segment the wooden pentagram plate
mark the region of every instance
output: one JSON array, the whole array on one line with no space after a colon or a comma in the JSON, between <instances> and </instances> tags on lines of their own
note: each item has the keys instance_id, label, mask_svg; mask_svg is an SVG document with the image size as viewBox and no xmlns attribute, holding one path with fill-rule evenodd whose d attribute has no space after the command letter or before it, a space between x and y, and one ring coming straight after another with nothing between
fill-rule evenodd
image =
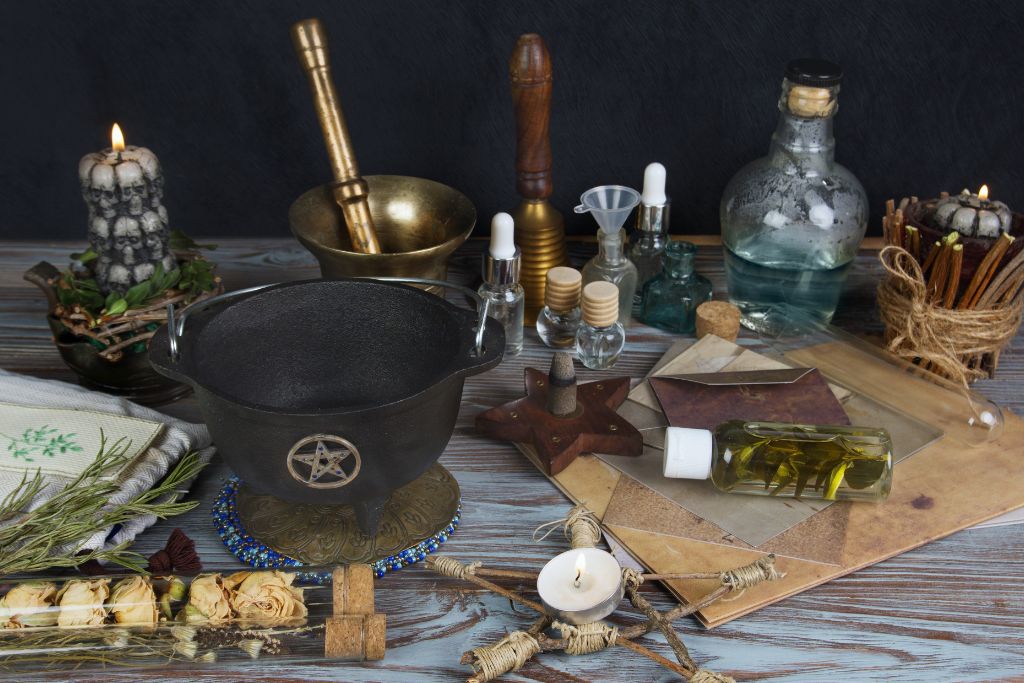
<instances>
[{"instance_id":1,"label":"wooden pentagram plate","mask_svg":"<svg viewBox=\"0 0 1024 683\"><path fill-rule=\"evenodd\" d=\"M312 565L366 563L393 556L444 529L457 513L460 501L460 491L457 481L442 465L436 463L420 477L395 491L385 504L379 532L375 537L366 536L359 530L354 509L347 505L328 505L290 502L268 495L256 493L243 482L237 494L237 512L246 532L258 541L278 552Z\"/></svg>"}]
</instances>

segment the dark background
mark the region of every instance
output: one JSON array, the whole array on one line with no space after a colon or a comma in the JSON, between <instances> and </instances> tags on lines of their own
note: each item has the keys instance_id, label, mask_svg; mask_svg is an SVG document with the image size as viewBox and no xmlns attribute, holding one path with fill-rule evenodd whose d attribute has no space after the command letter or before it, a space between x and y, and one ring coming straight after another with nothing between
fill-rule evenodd
<instances>
[{"instance_id":1,"label":"dark background","mask_svg":"<svg viewBox=\"0 0 1024 683\"><path fill-rule=\"evenodd\" d=\"M874 213L870 232L877 233L883 199L908 194L930 196L988 182L995 198L1024 207L1022 116L1024 112L1024 2L930 2L804 2L674 1L489 3L476 0L368 2L215 2L194 0L75 2L20 1L0 7L0 84L4 102L0 110L0 237L84 240L86 213L76 182L79 156L109 145L109 125L120 121L129 144L148 146L159 155L164 169L171 225L197 236L288 236L287 207L304 189L331 179L307 86L292 51L287 29L294 20L319 15L329 31L335 75L362 172L424 176L452 185L470 196L481 216L477 234L485 233L491 213L515 206L514 133L506 64L519 33L539 32L548 44L554 63L553 135L555 204L564 212L570 232L591 233L593 222L571 214L580 192L596 184L619 183L640 187L644 164L658 159L668 167L674 233L717 233L718 202L725 183L742 164L765 153L777 116L776 104L785 62L797 56L819 56L837 60L846 70L837 122L837 157L865 183Z\"/></svg>"}]
</instances>

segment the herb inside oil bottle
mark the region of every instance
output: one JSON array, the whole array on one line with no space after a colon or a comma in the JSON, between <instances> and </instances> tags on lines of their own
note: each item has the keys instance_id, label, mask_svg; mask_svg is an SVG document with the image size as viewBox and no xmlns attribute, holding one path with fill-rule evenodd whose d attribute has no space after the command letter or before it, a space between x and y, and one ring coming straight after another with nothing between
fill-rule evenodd
<instances>
[{"instance_id":1,"label":"herb inside oil bottle","mask_svg":"<svg viewBox=\"0 0 1024 683\"><path fill-rule=\"evenodd\" d=\"M798 425L772 422L730 421L720 425L713 431L669 428L666 435L665 475L692 478L711 478L716 487L727 492L772 496L832 500L857 500L880 501L887 497L891 486L892 466L891 438L884 429L866 427Z\"/></svg>"}]
</instances>

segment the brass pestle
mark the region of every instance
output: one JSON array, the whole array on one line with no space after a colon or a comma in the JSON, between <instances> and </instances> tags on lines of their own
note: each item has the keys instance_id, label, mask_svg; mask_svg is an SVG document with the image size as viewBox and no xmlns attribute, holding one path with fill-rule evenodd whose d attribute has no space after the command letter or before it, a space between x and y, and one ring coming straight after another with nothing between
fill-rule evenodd
<instances>
[{"instance_id":1,"label":"brass pestle","mask_svg":"<svg viewBox=\"0 0 1024 683\"><path fill-rule=\"evenodd\" d=\"M376 255L382 252L368 204L368 185L360 175L351 144L348 131L331 74L326 33L319 19L314 18L297 22L290 28L293 45L302 67L307 74L330 161L335 182L331 188L335 200L342 211L354 251Z\"/></svg>"}]
</instances>

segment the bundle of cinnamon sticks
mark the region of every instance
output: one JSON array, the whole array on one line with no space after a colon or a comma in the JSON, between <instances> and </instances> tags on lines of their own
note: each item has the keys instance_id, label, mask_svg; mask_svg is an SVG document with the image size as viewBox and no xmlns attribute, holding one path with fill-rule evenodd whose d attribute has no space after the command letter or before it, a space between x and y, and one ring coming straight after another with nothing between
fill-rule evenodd
<instances>
[{"instance_id":1,"label":"bundle of cinnamon sticks","mask_svg":"<svg viewBox=\"0 0 1024 683\"><path fill-rule=\"evenodd\" d=\"M1024 252L1004 265L1003 260L1015 238L1008 233L1004 233L994 240L969 281L964 287L961 281L964 252L959 233L953 231L927 248L921 242L921 233L915 226L906 224L905 212L910 203L918 202L917 197L903 198L898 207L892 198L886 202L886 214L883 220L883 231L886 244L901 247L911 254L921 267L929 300L934 305L957 310L973 310L979 308L997 308L1015 300L1024 289ZM942 193L939 197L945 198L949 193Z\"/></svg>"}]
</instances>

